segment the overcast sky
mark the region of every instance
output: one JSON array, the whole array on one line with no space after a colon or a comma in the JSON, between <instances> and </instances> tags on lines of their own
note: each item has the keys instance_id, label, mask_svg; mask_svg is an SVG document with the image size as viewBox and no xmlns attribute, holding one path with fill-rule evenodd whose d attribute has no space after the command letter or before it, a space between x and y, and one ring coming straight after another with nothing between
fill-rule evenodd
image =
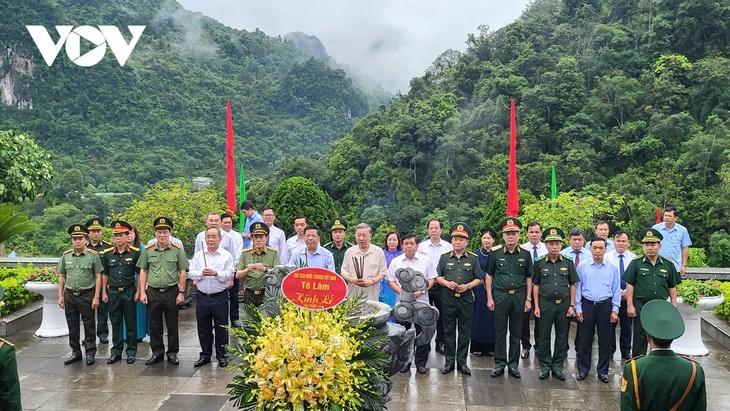
<instances>
[{"instance_id":1,"label":"overcast sky","mask_svg":"<svg viewBox=\"0 0 730 411\"><path fill-rule=\"evenodd\" d=\"M468 33L476 33L478 25L485 24L495 30L515 20L529 4L530 0L288 0L177 0L188 10L200 12L234 28L250 30L259 29L272 36L298 31L317 36L324 44L329 54L340 63L358 67L376 79L389 91L407 91L410 78L423 74L437 56L449 48L464 51Z\"/></svg>"}]
</instances>

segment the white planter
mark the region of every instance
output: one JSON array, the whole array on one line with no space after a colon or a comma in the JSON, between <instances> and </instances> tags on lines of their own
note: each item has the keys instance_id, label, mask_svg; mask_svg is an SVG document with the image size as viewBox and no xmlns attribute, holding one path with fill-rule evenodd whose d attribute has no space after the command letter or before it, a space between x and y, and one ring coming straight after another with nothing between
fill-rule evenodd
<instances>
[{"instance_id":1,"label":"white planter","mask_svg":"<svg viewBox=\"0 0 730 411\"><path fill-rule=\"evenodd\" d=\"M709 351L703 343L701 333L701 312L704 310L712 310L723 302L724 297L722 295L710 297L701 297L697 309L685 303L681 297L677 297L677 306L685 322L685 333L679 338L674 341L671 347L675 353L692 356L704 356L709 354Z\"/></svg>"},{"instance_id":2,"label":"white planter","mask_svg":"<svg viewBox=\"0 0 730 411\"><path fill-rule=\"evenodd\" d=\"M58 284L50 282L26 282L25 287L29 291L43 295L42 321L40 327L34 334L39 337L58 337L70 334L69 333L64 310L58 306Z\"/></svg>"}]
</instances>

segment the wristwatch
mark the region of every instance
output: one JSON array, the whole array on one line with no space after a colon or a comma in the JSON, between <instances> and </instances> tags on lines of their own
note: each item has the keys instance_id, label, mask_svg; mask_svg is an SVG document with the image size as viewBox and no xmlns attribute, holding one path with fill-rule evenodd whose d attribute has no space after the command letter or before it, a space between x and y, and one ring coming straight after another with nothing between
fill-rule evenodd
<instances>
[{"instance_id":1,"label":"wristwatch","mask_svg":"<svg viewBox=\"0 0 730 411\"><path fill-rule=\"evenodd\" d=\"M467 289L470 290L472 289L472 287L471 283L468 283L467 285Z\"/></svg>"},{"instance_id":2,"label":"wristwatch","mask_svg":"<svg viewBox=\"0 0 730 411\"><path fill-rule=\"evenodd\" d=\"M180 289L179 294L184 294L185 292L185 290L181 290Z\"/></svg>"}]
</instances>

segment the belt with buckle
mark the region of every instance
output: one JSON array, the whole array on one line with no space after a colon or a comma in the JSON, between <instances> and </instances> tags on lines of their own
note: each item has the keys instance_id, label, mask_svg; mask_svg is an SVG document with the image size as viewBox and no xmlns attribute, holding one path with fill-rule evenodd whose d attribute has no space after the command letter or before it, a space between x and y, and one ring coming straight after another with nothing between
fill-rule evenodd
<instances>
[{"instance_id":1,"label":"belt with buckle","mask_svg":"<svg viewBox=\"0 0 730 411\"><path fill-rule=\"evenodd\" d=\"M260 295L264 293L264 291L263 289L257 290L248 288L244 288L244 292L249 292L253 294L254 295Z\"/></svg>"},{"instance_id":2,"label":"belt with buckle","mask_svg":"<svg viewBox=\"0 0 730 411\"><path fill-rule=\"evenodd\" d=\"M540 300L545 299L549 301L553 302L557 305L561 304L567 300L567 297L556 298L547 296L540 295Z\"/></svg>"},{"instance_id":3,"label":"belt with buckle","mask_svg":"<svg viewBox=\"0 0 730 411\"><path fill-rule=\"evenodd\" d=\"M132 283L131 285L119 286L109 286L109 290L111 290L119 292L123 292L135 286Z\"/></svg>"},{"instance_id":4,"label":"belt with buckle","mask_svg":"<svg viewBox=\"0 0 730 411\"><path fill-rule=\"evenodd\" d=\"M160 293L165 293L170 291L173 289L177 289L178 287L178 285L171 285L173 286L158 288L160 287L149 287Z\"/></svg>"},{"instance_id":5,"label":"belt with buckle","mask_svg":"<svg viewBox=\"0 0 730 411\"><path fill-rule=\"evenodd\" d=\"M224 290L219 292L213 293L205 293L199 290L198 289L198 293L206 297L215 297L227 292L229 290Z\"/></svg>"},{"instance_id":6,"label":"belt with buckle","mask_svg":"<svg viewBox=\"0 0 730 411\"><path fill-rule=\"evenodd\" d=\"M83 289L79 290L67 289L72 295L77 297L87 293L94 290L94 288L90 288L88 289Z\"/></svg>"},{"instance_id":7,"label":"belt with buckle","mask_svg":"<svg viewBox=\"0 0 730 411\"><path fill-rule=\"evenodd\" d=\"M609 303L611 302L611 298L608 298L604 300L600 301L594 301L583 298L582 301L595 306L601 306L607 303Z\"/></svg>"},{"instance_id":8,"label":"belt with buckle","mask_svg":"<svg viewBox=\"0 0 730 411\"><path fill-rule=\"evenodd\" d=\"M513 289L504 289L494 288L494 292L495 291L499 293L503 293L511 295L513 295L520 292L525 290L527 288L525 287L519 287L521 288Z\"/></svg>"}]
</instances>

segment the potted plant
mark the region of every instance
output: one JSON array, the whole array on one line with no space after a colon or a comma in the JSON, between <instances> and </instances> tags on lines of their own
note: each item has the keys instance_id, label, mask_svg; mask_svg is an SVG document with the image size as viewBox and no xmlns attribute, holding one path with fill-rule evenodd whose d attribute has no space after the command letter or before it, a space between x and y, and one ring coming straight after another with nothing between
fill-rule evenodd
<instances>
[{"instance_id":1,"label":"potted plant","mask_svg":"<svg viewBox=\"0 0 730 411\"><path fill-rule=\"evenodd\" d=\"M677 306L685 322L685 334L672 343L672 349L676 352L680 354L696 356L703 356L709 354L709 351L702 341L701 334L701 311L713 309L722 303L724 298L722 290L719 281L713 280L704 281L692 279L683 279L681 283L676 287L678 296L677 301Z\"/></svg>"},{"instance_id":2,"label":"potted plant","mask_svg":"<svg viewBox=\"0 0 730 411\"><path fill-rule=\"evenodd\" d=\"M59 307L58 302L58 288L59 274L54 267L41 267L37 271L26 276L24 287L29 291L43 295L43 307L41 324L35 335L39 337L56 337L68 335L68 327L66 322L64 310Z\"/></svg>"}]
</instances>

